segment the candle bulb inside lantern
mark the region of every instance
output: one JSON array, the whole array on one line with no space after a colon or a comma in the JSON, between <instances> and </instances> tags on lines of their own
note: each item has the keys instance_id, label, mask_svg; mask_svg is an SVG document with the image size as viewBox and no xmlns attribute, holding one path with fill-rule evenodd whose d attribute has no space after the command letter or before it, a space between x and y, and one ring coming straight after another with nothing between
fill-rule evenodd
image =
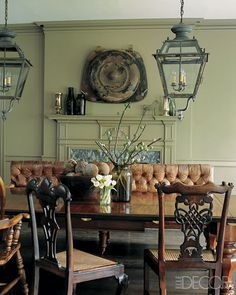
<instances>
[{"instance_id":1,"label":"candle bulb inside lantern","mask_svg":"<svg viewBox=\"0 0 236 295\"><path fill-rule=\"evenodd\" d=\"M174 70L172 73L172 84L175 85L176 85L176 73Z\"/></svg>"},{"instance_id":2,"label":"candle bulb inside lantern","mask_svg":"<svg viewBox=\"0 0 236 295\"><path fill-rule=\"evenodd\" d=\"M183 83L185 86L186 84L186 72L184 72Z\"/></svg>"},{"instance_id":3,"label":"candle bulb inside lantern","mask_svg":"<svg viewBox=\"0 0 236 295\"><path fill-rule=\"evenodd\" d=\"M180 78L180 82L185 85L186 83L186 73L183 69L181 72Z\"/></svg>"},{"instance_id":4,"label":"candle bulb inside lantern","mask_svg":"<svg viewBox=\"0 0 236 295\"><path fill-rule=\"evenodd\" d=\"M9 87L10 87L12 83L12 79L11 76L7 76L6 79L6 86Z\"/></svg>"}]
</instances>

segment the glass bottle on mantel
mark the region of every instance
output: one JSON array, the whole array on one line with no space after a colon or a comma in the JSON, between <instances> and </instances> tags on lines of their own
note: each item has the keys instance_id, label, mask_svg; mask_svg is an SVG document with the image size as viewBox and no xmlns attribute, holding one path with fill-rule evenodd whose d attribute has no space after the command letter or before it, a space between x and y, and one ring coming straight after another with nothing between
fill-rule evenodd
<instances>
[{"instance_id":1,"label":"glass bottle on mantel","mask_svg":"<svg viewBox=\"0 0 236 295\"><path fill-rule=\"evenodd\" d=\"M74 115L75 113L76 102L74 94L74 88L72 87L68 87L68 95L67 95L65 108L67 116L68 115Z\"/></svg>"},{"instance_id":2,"label":"glass bottle on mantel","mask_svg":"<svg viewBox=\"0 0 236 295\"><path fill-rule=\"evenodd\" d=\"M85 94L82 92L78 94L76 98L76 106L75 111L76 115L85 115L85 109L86 105Z\"/></svg>"}]
</instances>

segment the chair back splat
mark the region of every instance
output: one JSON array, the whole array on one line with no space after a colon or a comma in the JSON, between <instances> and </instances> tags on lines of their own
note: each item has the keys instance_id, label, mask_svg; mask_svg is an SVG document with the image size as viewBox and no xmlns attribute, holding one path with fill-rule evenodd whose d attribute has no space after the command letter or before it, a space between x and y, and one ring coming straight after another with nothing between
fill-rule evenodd
<instances>
[{"instance_id":1,"label":"chair back splat","mask_svg":"<svg viewBox=\"0 0 236 295\"><path fill-rule=\"evenodd\" d=\"M159 235L158 250L152 249L146 249L144 255L144 293L149 295L148 276L148 267L150 267L155 271L159 278L160 290L160 294L166 294L166 269L202 269L209 270L209 281L208 285L209 291L216 295L220 293L221 276L224 244L224 239L228 210L231 192L234 185L223 182L221 186L210 182L203 185L186 185L180 182L169 185L163 183L155 185L158 193L159 215ZM220 194L223 198L221 215L220 217L217 246L214 252L204 248L205 246L202 241L201 236L206 234L208 226L212 220L214 212L214 194ZM180 226L183 237L183 241L178 249L166 249L165 240L165 214L173 216L176 223ZM174 201L175 205L172 212L170 212L172 207L168 207L168 200Z\"/></svg>"},{"instance_id":2,"label":"chair back splat","mask_svg":"<svg viewBox=\"0 0 236 295\"><path fill-rule=\"evenodd\" d=\"M41 224L40 224L43 228L45 239L45 244L46 248L44 256L44 259L54 263L59 267L59 263L56 257L56 243L58 231L60 228L57 222L55 210L56 211L61 200L63 202L66 214L65 213L66 225L68 222L68 228L69 230L67 239L71 242L66 245L70 253L73 248L73 242L71 229L70 208L71 195L67 187L63 185L60 185L56 187L52 187L50 181L44 180L39 187L37 185L37 181L35 180L30 181L27 187L28 190L35 190L36 195L41 206L43 211L43 215L41 219ZM40 256L39 250L38 233L38 225L36 221L36 215L34 207L34 200L31 194L29 200L29 204L31 216L33 231L32 230L34 242L34 249L37 260Z\"/></svg>"},{"instance_id":3,"label":"chair back splat","mask_svg":"<svg viewBox=\"0 0 236 295\"><path fill-rule=\"evenodd\" d=\"M128 282L127 276L124 272L124 267L122 264L88 253L73 248L73 235L71 219L71 195L69 190L65 185L61 184L54 186L48 178L44 178L40 183L33 179L28 182L27 187L27 192L28 202L31 219L32 238L34 247L34 276L32 290L31 294L36 295L39 291L40 268L64 278L64 294L70 295L75 293L77 284L81 282L114 276L118 281L117 294L122 294ZM58 252L57 245L57 236L60 229L59 224L65 225L65 250ZM43 229L46 249L43 257L41 254L41 239L40 242L38 232L40 228L37 222L40 218ZM37 201L40 205L38 207Z\"/></svg>"}]
</instances>

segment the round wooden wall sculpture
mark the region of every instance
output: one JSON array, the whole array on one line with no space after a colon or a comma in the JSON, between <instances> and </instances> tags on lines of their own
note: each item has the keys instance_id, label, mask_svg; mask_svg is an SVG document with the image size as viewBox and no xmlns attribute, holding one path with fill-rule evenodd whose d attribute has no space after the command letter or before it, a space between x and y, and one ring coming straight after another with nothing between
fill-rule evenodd
<instances>
[{"instance_id":1,"label":"round wooden wall sculpture","mask_svg":"<svg viewBox=\"0 0 236 295\"><path fill-rule=\"evenodd\" d=\"M147 95L147 82L145 66L141 57L137 52L130 50L104 50L100 49L92 52L88 57L84 68L82 80L81 89L86 95L86 99L94 102L119 103L131 101L140 101Z\"/></svg>"}]
</instances>

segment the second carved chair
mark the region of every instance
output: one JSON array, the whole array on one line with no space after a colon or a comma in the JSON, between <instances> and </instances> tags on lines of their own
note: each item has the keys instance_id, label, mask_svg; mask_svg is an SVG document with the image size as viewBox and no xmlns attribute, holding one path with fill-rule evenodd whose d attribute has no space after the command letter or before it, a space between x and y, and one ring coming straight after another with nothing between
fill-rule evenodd
<instances>
[{"instance_id":1,"label":"second carved chair","mask_svg":"<svg viewBox=\"0 0 236 295\"><path fill-rule=\"evenodd\" d=\"M159 207L159 236L158 249L146 249L144 253L144 295L149 294L149 267L159 276L159 281L160 295L167 295L166 284L166 273L167 269L208 270L209 272L208 293L218 295L220 295L222 263L223 257L224 239L227 216L231 192L233 185L229 184L216 185L212 183L208 183L204 185L196 185L188 186L179 182L172 185L161 184L157 184ZM214 253L210 250L203 250L203 246L200 238L209 223L211 222L213 214L214 197L214 193L223 195L223 203L217 242L216 253ZM177 224L181 225L181 230L183 234L183 242L178 249L166 249L165 242L165 216L173 216ZM173 198L175 205L172 212L165 203L165 198Z\"/></svg>"},{"instance_id":2,"label":"second carved chair","mask_svg":"<svg viewBox=\"0 0 236 295\"><path fill-rule=\"evenodd\" d=\"M72 230L70 206L71 199L71 195L68 188L62 184L54 187L48 178L44 178L41 183L37 183L37 181L32 179L27 186L27 192L30 215L31 215L31 225L34 250L34 277L31 295L37 295L39 291L39 287L40 269L43 269L56 275L64 279L64 294L70 295L76 293L76 285L81 282L110 277L114 276L118 281L118 286L115 294L122 294L128 282L127 276L124 272L124 268L123 264L78 250L73 248L73 234ZM65 243L66 247L65 251L57 252L57 235L59 228L57 211L60 207L60 217L63 216L66 234L66 238ZM46 249L43 257L40 252L39 239L38 234L39 224L37 224L37 215L35 211L35 202L39 202L42 209L41 224L43 227Z\"/></svg>"}]
</instances>

